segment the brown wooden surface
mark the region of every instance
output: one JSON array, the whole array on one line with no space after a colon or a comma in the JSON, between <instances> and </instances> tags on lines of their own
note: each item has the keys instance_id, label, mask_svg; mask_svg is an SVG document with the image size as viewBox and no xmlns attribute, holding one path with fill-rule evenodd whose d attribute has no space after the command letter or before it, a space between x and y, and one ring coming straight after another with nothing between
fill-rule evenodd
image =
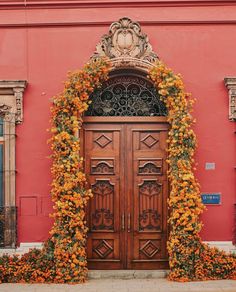
<instances>
[{"instance_id":1,"label":"brown wooden surface","mask_svg":"<svg viewBox=\"0 0 236 292\"><path fill-rule=\"evenodd\" d=\"M166 155L168 124L155 117L132 117L112 118L88 117L84 122L81 134L81 144L85 161L85 171L88 175L88 179L94 195L89 204L87 212L87 219L89 228L87 252L88 252L89 269L161 269L167 267L166 241L167 237L167 200L168 192Z\"/></svg>"}]
</instances>

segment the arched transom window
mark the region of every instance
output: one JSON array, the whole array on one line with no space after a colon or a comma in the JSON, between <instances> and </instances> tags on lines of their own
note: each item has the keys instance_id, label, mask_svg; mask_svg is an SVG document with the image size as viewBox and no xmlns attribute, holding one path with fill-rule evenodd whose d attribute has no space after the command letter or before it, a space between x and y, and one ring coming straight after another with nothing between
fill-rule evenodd
<instances>
[{"instance_id":1,"label":"arched transom window","mask_svg":"<svg viewBox=\"0 0 236 292\"><path fill-rule=\"evenodd\" d=\"M88 116L167 116L166 108L153 84L145 77L139 74L136 74L132 72L120 72L120 73L112 76L104 83L102 87L95 90L90 97L91 103L85 115Z\"/></svg>"}]
</instances>

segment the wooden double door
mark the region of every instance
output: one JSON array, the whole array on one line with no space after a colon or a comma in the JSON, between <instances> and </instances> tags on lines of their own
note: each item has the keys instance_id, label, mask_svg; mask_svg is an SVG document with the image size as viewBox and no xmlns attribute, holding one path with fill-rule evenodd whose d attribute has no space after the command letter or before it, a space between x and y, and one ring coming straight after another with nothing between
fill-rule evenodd
<instances>
[{"instance_id":1,"label":"wooden double door","mask_svg":"<svg viewBox=\"0 0 236 292\"><path fill-rule=\"evenodd\" d=\"M83 125L82 138L82 148L84 152L85 164L85 171L88 175L88 179L94 196L89 203L87 211L87 220L89 229L87 251L89 269L162 269L167 267L167 253L166 249L167 231L167 198L168 190L166 156L168 125L157 117L111 117L86 117Z\"/></svg>"}]
</instances>

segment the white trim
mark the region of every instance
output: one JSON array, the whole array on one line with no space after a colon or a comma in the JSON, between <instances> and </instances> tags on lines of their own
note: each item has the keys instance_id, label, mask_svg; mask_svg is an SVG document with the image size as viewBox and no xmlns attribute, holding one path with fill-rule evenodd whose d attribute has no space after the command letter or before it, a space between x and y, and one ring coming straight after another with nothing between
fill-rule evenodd
<instances>
[{"instance_id":1,"label":"white trim","mask_svg":"<svg viewBox=\"0 0 236 292\"><path fill-rule=\"evenodd\" d=\"M212 247L216 247L226 252L231 252L236 253L236 246L234 245L233 245L232 241L204 241L204 243L205 243Z\"/></svg>"},{"instance_id":2,"label":"white trim","mask_svg":"<svg viewBox=\"0 0 236 292\"><path fill-rule=\"evenodd\" d=\"M43 247L43 242L27 242L25 243L21 243L19 247L15 249L3 249L5 248L0 249L0 256L4 254L11 254L9 255L17 254L21 255L27 252L31 249L35 248L40 249ZM226 252L231 252L236 253L236 246L230 241L204 241L204 243L205 243L212 247L216 247Z\"/></svg>"},{"instance_id":3,"label":"white trim","mask_svg":"<svg viewBox=\"0 0 236 292\"><path fill-rule=\"evenodd\" d=\"M21 255L27 252L31 249L35 248L40 249L43 247L43 242L32 242L28 243L21 243L19 247L15 249L6 249L4 248L0 249L0 256L4 254L12 255L16 254Z\"/></svg>"}]
</instances>

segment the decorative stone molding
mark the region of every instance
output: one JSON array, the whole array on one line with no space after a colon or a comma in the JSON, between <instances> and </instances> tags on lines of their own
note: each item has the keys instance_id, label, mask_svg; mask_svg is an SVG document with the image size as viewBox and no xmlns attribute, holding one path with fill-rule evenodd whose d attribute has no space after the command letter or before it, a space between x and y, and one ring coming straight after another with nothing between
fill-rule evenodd
<instances>
[{"instance_id":1,"label":"decorative stone molding","mask_svg":"<svg viewBox=\"0 0 236 292\"><path fill-rule=\"evenodd\" d=\"M11 81L5 80L0 80L0 103L2 103L2 96L10 96L14 97L14 102L10 101L12 105L12 111L15 115L15 120L16 124L20 124L23 120L23 94L27 84L28 83L24 80L18 80L14 81L10 80ZM6 100L7 103L9 100L8 98L8 101Z\"/></svg>"},{"instance_id":2,"label":"decorative stone molding","mask_svg":"<svg viewBox=\"0 0 236 292\"><path fill-rule=\"evenodd\" d=\"M23 120L23 96L24 88L15 88L13 89L14 93L14 94L16 98L16 123L18 124L22 122Z\"/></svg>"},{"instance_id":3,"label":"decorative stone molding","mask_svg":"<svg viewBox=\"0 0 236 292\"><path fill-rule=\"evenodd\" d=\"M236 121L236 77L227 77L224 79L225 83L225 84L229 92L229 119L232 121Z\"/></svg>"},{"instance_id":4,"label":"decorative stone molding","mask_svg":"<svg viewBox=\"0 0 236 292\"><path fill-rule=\"evenodd\" d=\"M139 23L135 22L125 16L118 21L111 24L108 34L104 35L101 40L96 47L96 51L93 55L92 58L96 60L96 58L101 57L107 57L112 60L113 67L119 68L123 67L134 67L146 70L153 63L158 60L158 56L153 52L152 47L150 43L146 34L142 32Z\"/></svg>"},{"instance_id":5,"label":"decorative stone molding","mask_svg":"<svg viewBox=\"0 0 236 292\"><path fill-rule=\"evenodd\" d=\"M121 58L117 58L111 59L112 67L113 70L118 69L126 68L137 69L146 72L154 65L148 61L130 57L123 57Z\"/></svg>"}]
</instances>

